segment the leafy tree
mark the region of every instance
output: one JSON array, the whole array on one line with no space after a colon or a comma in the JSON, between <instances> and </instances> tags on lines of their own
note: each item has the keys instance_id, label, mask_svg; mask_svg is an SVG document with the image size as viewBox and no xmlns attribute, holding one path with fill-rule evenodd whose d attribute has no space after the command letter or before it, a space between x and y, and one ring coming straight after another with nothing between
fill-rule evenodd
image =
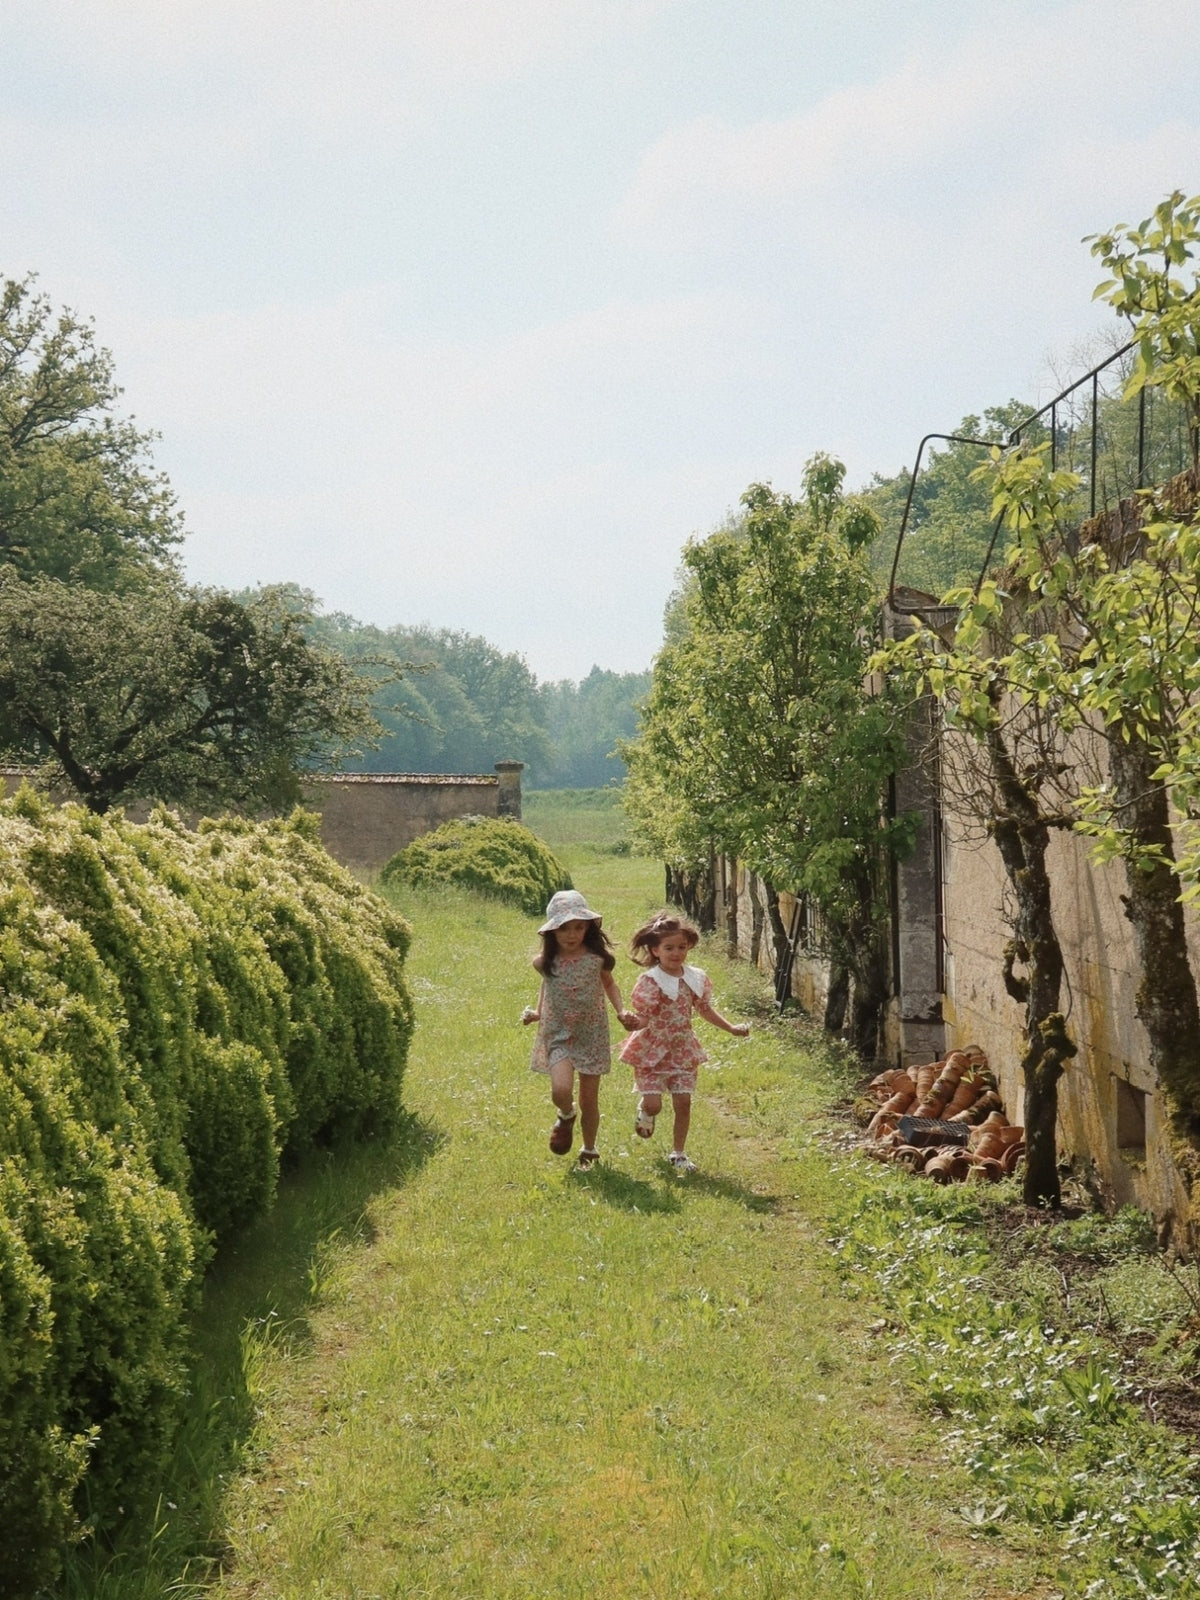
<instances>
[{"instance_id":1,"label":"leafy tree","mask_svg":"<svg viewBox=\"0 0 1200 1600\"><path fill-rule=\"evenodd\" d=\"M369 737L375 726L367 708L371 687L342 658L305 638L305 618L269 589L246 605L216 590L186 590L165 579L132 594L106 593L47 577L23 580L11 568L0 571L0 744L11 760L41 763L46 781L68 784L91 810L100 814L126 799L147 798L204 808L230 805L279 808L299 797L299 769L331 764L339 758L339 745Z\"/></svg>"},{"instance_id":2,"label":"leafy tree","mask_svg":"<svg viewBox=\"0 0 1200 1600\"><path fill-rule=\"evenodd\" d=\"M383 731L377 746L354 762L363 771L487 772L498 759L521 759L537 773L549 771L552 756L536 679L520 656L502 652L485 639L462 632L398 626L383 630L338 613L316 618L310 625L314 637L378 680L373 707Z\"/></svg>"},{"instance_id":3,"label":"leafy tree","mask_svg":"<svg viewBox=\"0 0 1200 1600\"><path fill-rule=\"evenodd\" d=\"M636 736L639 703L650 687L650 673L619 673L595 667L581 682L566 680L539 685L539 694L552 750L551 767L538 779L549 787L584 788L602 787L624 778L625 767L617 748L618 742Z\"/></svg>"},{"instance_id":4,"label":"leafy tree","mask_svg":"<svg viewBox=\"0 0 1200 1600\"><path fill-rule=\"evenodd\" d=\"M842 496L842 464L820 455L807 464L802 502L755 484L744 495L745 520L688 546L673 636L657 657L640 739L626 747L631 809L642 833L672 859L699 868L709 847L736 855L777 888L807 895L825 916L835 964L852 972L855 987L854 1040L867 1055L876 1053L887 990L887 966L882 909L889 850L896 847L904 828L883 821L881 799L900 744L891 704L868 694L863 681L877 607L864 549L877 531L876 517L860 501Z\"/></svg>"},{"instance_id":5,"label":"leafy tree","mask_svg":"<svg viewBox=\"0 0 1200 1600\"><path fill-rule=\"evenodd\" d=\"M994 522L988 489L973 476L986 454L976 445L952 441L940 449L932 447L914 488L898 577L904 585L938 595L957 585L974 583L981 570L992 537ZM880 532L872 546L872 567L885 582L889 575L911 482L911 471L905 470L890 479L876 475L863 497L880 519ZM1003 443L1033 408L1012 399L1005 405L987 408L982 416L965 415L955 431L962 438ZM1046 427L1036 423L1028 432L1031 443L1046 437Z\"/></svg>"},{"instance_id":6,"label":"leafy tree","mask_svg":"<svg viewBox=\"0 0 1200 1600\"><path fill-rule=\"evenodd\" d=\"M166 478L154 470L148 454L152 436L113 414L118 396L110 354L96 346L92 329L67 310L56 314L29 279L0 282L0 560L25 577L41 574L111 590L136 582L148 571L170 566L182 525Z\"/></svg>"}]
</instances>

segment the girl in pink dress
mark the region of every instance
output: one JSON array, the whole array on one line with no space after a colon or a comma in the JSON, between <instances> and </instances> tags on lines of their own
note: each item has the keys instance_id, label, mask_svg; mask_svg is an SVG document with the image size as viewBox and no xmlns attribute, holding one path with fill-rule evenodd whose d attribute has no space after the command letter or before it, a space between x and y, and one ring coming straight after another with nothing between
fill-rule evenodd
<instances>
[{"instance_id":1,"label":"girl in pink dress","mask_svg":"<svg viewBox=\"0 0 1200 1600\"><path fill-rule=\"evenodd\" d=\"M550 899L544 924L539 929L543 950L532 962L542 981L537 1006L524 1009L522 1023L538 1023L531 1065L533 1071L550 1075L551 1097L558 1114L548 1142L552 1152L563 1155L571 1150L577 1113L574 1101L574 1082L578 1073L583 1142L578 1165L585 1169L599 1160L596 1139L600 1118L598 1098L600 1078L611 1070L611 1049L605 1000L609 1000L623 1025L630 1029L637 1024L633 1012L625 1010L612 972L616 958L601 925L601 918L577 891L560 891Z\"/></svg>"},{"instance_id":2,"label":"girl in pink dress","mask_svg":"<svg viewBox=\"0 0 1200 1600\"><path fill-rule=\"evenodd\" d=\"M685 1151L698 1066L708 1058L692 1028L693 1011L734 1036L745 1037L751 1032L748 1024L731 1024L712 1007L712 984L703 971L685 960L700 939L694 925L669 912L662 912L636 932L631 942L633 961L650 969L637 979L630 1001L639 1027L621 1050L621 1060L632 1064L639 1099L635 1131L642 1139L651 1137L665 1091L671 1094L674 1113L673 1148L668 1159L679 1173L697 1170Z\"/></svg>"}]
</instances>

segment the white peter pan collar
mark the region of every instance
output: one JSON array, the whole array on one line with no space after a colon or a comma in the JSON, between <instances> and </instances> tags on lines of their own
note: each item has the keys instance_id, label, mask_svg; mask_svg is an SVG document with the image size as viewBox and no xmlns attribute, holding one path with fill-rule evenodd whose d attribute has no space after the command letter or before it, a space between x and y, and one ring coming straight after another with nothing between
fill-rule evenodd
<instances>
[{"instance_id":1,"label":"white peter pan collar","mask_svg":"<svg viewBox=\"0 0 1200 1600\"><path fill-rule=\"evenodd\" d=\"M685 964L681 975L667 974L660 966L656 965L647 971L646 975L654 981L669 999L674 1000L678 997L680 980L684 982L697 998L703 998L705 975L701 969Z\"/></svg>"}]
</instances>

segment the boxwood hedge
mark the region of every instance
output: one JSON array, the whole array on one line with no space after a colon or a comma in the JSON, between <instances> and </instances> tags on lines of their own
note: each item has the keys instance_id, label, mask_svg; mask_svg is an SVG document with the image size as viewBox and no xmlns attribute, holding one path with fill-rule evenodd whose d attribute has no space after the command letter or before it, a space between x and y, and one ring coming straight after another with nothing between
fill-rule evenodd
<instances>
[{"instance_id":1,"label":"boxwood hedge","mask_svg":"<svg viewBox=\"0 0 1200 1600\"><path fill-rule=\"evenodd\" d=\"M384 882L404 882L434 886L454 883L518 906L531 915L540 915L553 892L574 886L564 867L536 835L515 820L506 818L467 817L446 823L419 838L388 861L380 874Z\"/></svg>"},{"instance_id":2,"label":"boxwood hedge","mask_svg":"<svg viewBox=\"0 0 1200 1600\"><path fill-rule=\"evenodd\" d=\"M337 866L319 846L310 816L265 825L225 819L190 831L164 811L143 825L47 805L27 790L0 805L0 1506L0 1595L25 1595L52 1578L61 1543L77 1529L82 1494L97 1520L136 1504L170 1435L184 1381L188 1311L213 1244L271 1203L281 1157L321 1137L386 1129L396 1116L413 1015L401 972L410 934L405 922Z\"/></svg>"}]
</instances>

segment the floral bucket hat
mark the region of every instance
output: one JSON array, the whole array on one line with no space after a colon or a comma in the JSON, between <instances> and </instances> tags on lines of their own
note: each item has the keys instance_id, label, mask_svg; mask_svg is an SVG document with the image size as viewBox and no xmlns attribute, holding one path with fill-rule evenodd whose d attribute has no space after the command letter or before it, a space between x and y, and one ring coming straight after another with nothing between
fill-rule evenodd
<instances>
[{"instance_id":1,"label":"floral bucket hat","mask_svg":"<svg viewBox=\"0 0 1200 1600\"><path fill-rule=\"evenodd\" d=\"M555 893L547 905L545 921L538 930L540 935L554 930L567 922L575 920L593 920L598 923L602 921L601 914L590 909L582 893L572 890L566 890Z\"/></svg>"}]
</instances>

